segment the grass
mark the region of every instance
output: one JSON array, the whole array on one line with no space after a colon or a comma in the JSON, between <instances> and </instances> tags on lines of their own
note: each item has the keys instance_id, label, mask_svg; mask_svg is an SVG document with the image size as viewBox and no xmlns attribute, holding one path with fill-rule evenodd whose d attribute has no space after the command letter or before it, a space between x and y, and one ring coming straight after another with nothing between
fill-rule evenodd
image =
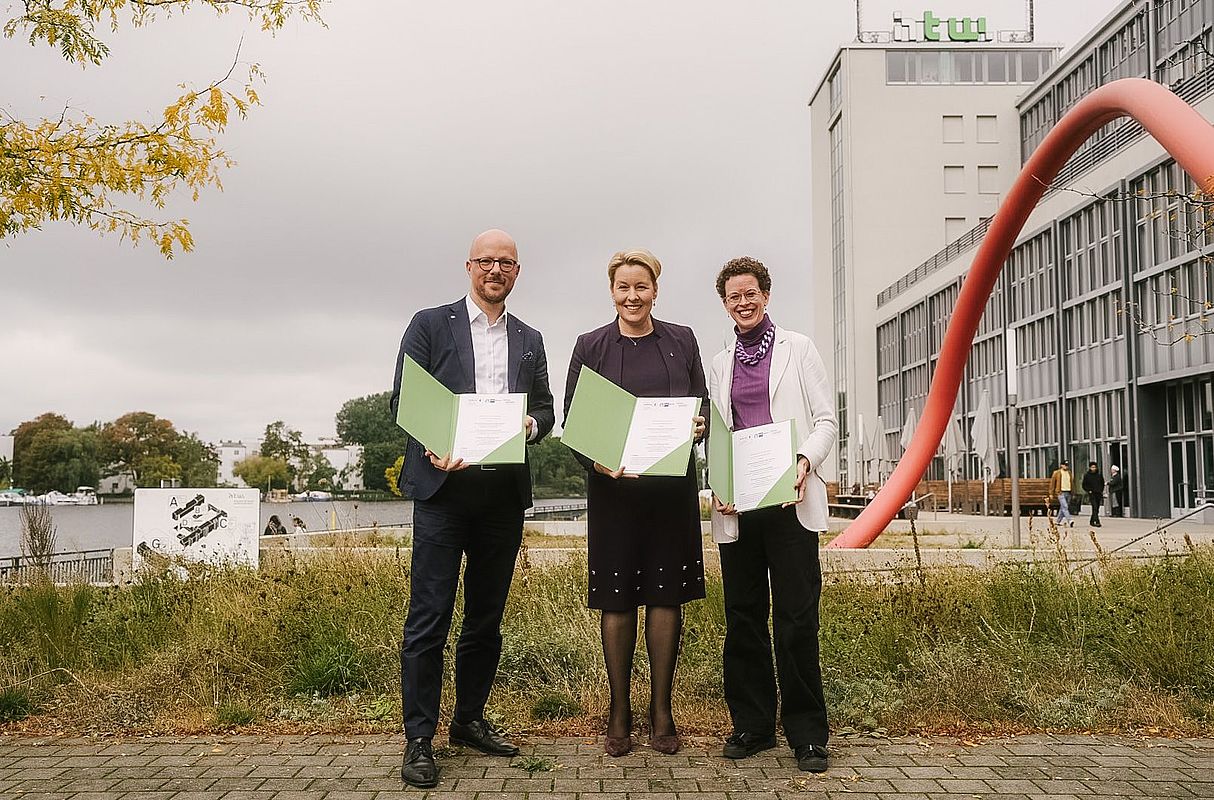
<instances>
[{"instance_id":1,"label":"grass","mask_svg":"<svg viewBox=\"0 0 1214 800\"><path fill-rule=\"evenodd\" d=\"M409 581L407 551L341 551L302 558L286 551L263 559L262 570L192 568L189 580L170 573L108 588L33 586L0 588L0 722L32 731L153 733L222 730L250 725L265 729L398 730L400 721L398 651ZM822 597L820 634L824 680L832 723L838 729L896 732L957 729L1154 730L1193 733L1214 731L1214 550L1196 548L1178 557L1135 563L1105 559L1099 569L1070 574L1058 563L1008 565L991 571L943 570L899 573L884 583L853 577L829 580ZM503 621L503 655L489 712L507 730L570 735L600 734L608 699L600 647L598 614L585 608L586 568L583 558L541 568L522 558ZM720 684L724 623L719 575L708 575L706 600L688 604L674 703L680 727L685 733L720 734L729 727ZM636 715L644 717L647 665L642 638L633 677ZM448 658L443 714L449 714L454 687ZM462 599L458 599L452 635L458 631Z\"/></svg>"}]
</instances>

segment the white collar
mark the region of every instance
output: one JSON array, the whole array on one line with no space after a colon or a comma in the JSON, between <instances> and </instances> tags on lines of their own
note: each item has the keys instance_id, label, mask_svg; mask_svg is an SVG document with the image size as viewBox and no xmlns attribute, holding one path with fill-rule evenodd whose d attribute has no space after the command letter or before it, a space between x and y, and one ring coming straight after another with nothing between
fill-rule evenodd
<instances>
[{"instance_id":1,"label":"white collar","mask_svg":"<svg viewBox=\"0 0 1214 800\"><path fill-rule=\"evenodd\" d=\"M504 309L502 314L496 323L489 325L487 316L468 293L465 297L465 301L470 323L476 321L478 317L484 317L486 324L490 327L494 327L505 320L508 312Z\"/></svg>"}]
</instances>

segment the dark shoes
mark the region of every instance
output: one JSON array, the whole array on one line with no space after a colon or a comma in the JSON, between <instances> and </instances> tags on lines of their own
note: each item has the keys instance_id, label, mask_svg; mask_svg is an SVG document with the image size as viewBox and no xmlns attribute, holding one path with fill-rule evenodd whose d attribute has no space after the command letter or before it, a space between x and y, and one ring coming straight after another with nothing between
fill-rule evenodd
<instances>
[{"instance_id":1,"label":"dark shoes","mask_svg":"<svg viewBox=\"0 0 1214 800\"><path fill-rule=\"evenodd\" d=\"M508 757L519 755L519 748L508 741L488 722L482 719L464 723L451 722L449 729L449 739L451 743L470 747L489 755Z\"/></svg>"},{"instance_id":2,"label":"dark shoes","mask_svg":"<svg viewBox=\"0 0 1214 800\"><path fill-rule=\"evenodd\" d=\"M736 731L726 740L722 753L723 757L733 759L742 759L771 748L777 744L774 734L762 735Z\"/></svg>"},{"instance_id":3,"label":"dark shoes","mask_svg":"<svg viewBox=\"0 0 1214 800\"><path fill-rule=\"evenodd\" d=\"M631 735L620 737L606 736L604 744L604 752L609 756L614 758L626 755L632 751L633 745L633 740Z\"/></svg>"},{"instance_id":4,"label":"dark shoes","mask_svg":"<svg viewBox=\"0 0 1214 800\"><path fill-rule=\"evenodd\" d=\"M808 744L799 746L794 749L800 771L815 773L821 773L828 770L828 752L825 746Z\"/></svg>"},{"instance_id":5,"label":"dark shoes","mask_svg":"<svg viewBox=\"0 0 1214 800\"><path fill-rule=\"evenodd\" d=\"M434 757L430 738L418 737L408 741L402 764L401 773L402 780L407 784L419 788L432 788L437 786L439 772Z\"/></svg>"}]
</instances>

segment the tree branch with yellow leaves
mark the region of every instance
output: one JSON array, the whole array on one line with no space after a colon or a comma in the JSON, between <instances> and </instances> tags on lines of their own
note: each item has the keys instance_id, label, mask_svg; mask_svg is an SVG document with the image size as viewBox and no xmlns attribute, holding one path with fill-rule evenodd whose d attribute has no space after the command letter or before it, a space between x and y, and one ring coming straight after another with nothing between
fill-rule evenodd
<instances>
[{"instance_id":1,"label":"tree branch with yellow leaves","mask_svg":"<svg viewBox=\"0 0 1214 800\"><path fill-rule=\"evenodd\" d=\"M136 242L152 240L166 258L194 249L188 219L153 220L125 206L133 200L162 210L173 193L184 189L195 202L205 187L222 188L220 173L235 164L215 139L234 118L244 118L259 99L253 84L263 76L256 65L248 66L243 87L229 88L239 64L239 54L225 76L202 89L188 89L164 109L159 119L101 123L88 114L66 107L58 118L26 122L0 109L0 238L10 238L60 219ZM25 31L31 43L58 47L64 59L86 65L100 63L110 50L97 35L97 27L105 22L114 31L125 21L138 28L157 18L203 5L222 15L239 8L261 23L262 30L277 31L292 15L319 22L319 0L24 0L24 14L8 20L3 29L7 39Z\"/></svg>"}]
</instances>

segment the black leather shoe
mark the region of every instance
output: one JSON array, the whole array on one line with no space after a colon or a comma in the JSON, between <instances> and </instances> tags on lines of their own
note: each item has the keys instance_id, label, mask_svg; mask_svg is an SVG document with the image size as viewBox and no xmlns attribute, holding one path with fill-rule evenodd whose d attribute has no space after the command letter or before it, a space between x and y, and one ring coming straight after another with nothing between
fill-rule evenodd
<instances>
[{"instance_id":1,"label":"black leather shoe","mask_svg":"<svg viewBox=\"0 0 1214 800\"><path fill-rule=\"evenodd\" d=\"M451 743L471 747L483 753L490 755L509 757L518 755L520 749L508 741L486 720L481 719L465 723L452 722L449 729L449 738Z\"/></svg>"},{"instance_id":2,"label":"black leather shoe","mask_svg":"<svg viewBox=\"0 0 1214 800\"><path fill-rule=\"evenodd\" d=\"M762 735L736 731L726 740L722 753L723 757L733 759L742 759L771 748L777 744L774 734Z\"/></svg>"},{"instance_id":3,"label":"black leather shoe","mask_svg":"<svg viewBox=\"0 0 1214 800\"><path fill-rule=\"evenodd\" d=\"M418 737L408 741L402 764L401 775L403 782L418 788L432 788L438 785L439 771L434 758L430 737Z\"/></svg>"},{"instance_id":4,"label":"black leather shoe","mask_svg":"<svg viewBox=\"0 0 1214 800\"><path fill-rule=\"evenodd\" d=\"M825 746L808 744L796 747L794 751L798 762L798 768L802 771L814 773L821 773L828 770L828 752Z\"/></svg>"}]
</instances>

